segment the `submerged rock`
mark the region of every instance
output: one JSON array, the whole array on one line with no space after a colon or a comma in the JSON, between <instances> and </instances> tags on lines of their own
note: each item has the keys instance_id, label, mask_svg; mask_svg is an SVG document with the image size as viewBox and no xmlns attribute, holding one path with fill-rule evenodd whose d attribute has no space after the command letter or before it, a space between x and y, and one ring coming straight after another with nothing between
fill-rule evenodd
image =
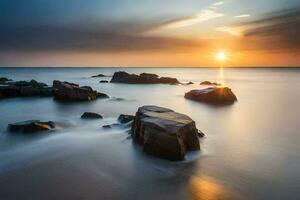
<instances>
[{"instance_id":1,"label":"submerged rock","mask_svg":"<svg viewBox=\"0 0 300 200\"><path fill-rule=\"evenodd\" d=\"M103 125L102 128L106 129L110 129L114 127L121 127L122 125L118 123L114 123L114 124Z\"/></svg>"},{"instance_id":2,"label":"submerged rock","mask_svg":"<svg viewBox=\"0 0 300 200\"><path fill-rule=\"evenodd\" d=\"M190 85L195 84L193 82L189 81L188 83L184 83L183 85Z\"/></svg>"},{"instance_id":3,"label":"submerged rock","mask_svg":"<svg viewBox=\"0 0 300 200\"><path fill-rule=\"evenodd\" d=\"M30 81L24 81L8 82L2 83L5 84L0 86L0 96L3 98L22 97L39 96L52 96L53 92L53 88L52 87L48 87L46 83L37 82L36 80L32 80Z\"/></svg>"},{"instance_id":4,"label":"submerged rock","mask_svg":"<svg viewBox=\"0 0 300 200\"><path fill-rule=\"evenodd\" d=\"M108 95L101 93L99 93L88 86L79 87L79 85L77 84L66 82L62 82L54 79L53 84L54 92L54 96L55 100L64 101L91 101Z\"/></svg>"},{"instance_id":5,"label":"submerged rock","mask_svg":"<svg viewBox=\"0 0 300 200\"><path fill-rule=\"evenodd\" d=\"M176 160L183 160L187 151L200 150L200 146L199 141L197 136L198 132L195 123L191 118L186 115L175 112L170 109L154 106L144 106L139 108L136 114L135 119L132 125L132 136L134 140L142 145L144 152L162 158L175 161Z\"/></svg>"},{"instance_id":6,"label":"submerged rock","mask_svg":"<svg viewBox=\"0 0 300 200\"><path fill-rule=\"evenodd\" d=\"M237 102L237 98L230 88L226 87L210 87L212 88L208 88L200 90L192 90L185 94L185 98L190 99L196 101L203 102L211 104L220 105L233 104L236 100Z\"/></svg>"},{"instance_id":7,"label":"submerged rock","mask_svg":"<svg viewBox=\"0 0 300 200\"><path fill-rule=\"evenodd\" d=\"M122 114L118 117L118 121L121 123L127 123L134 120L135 116L131 115L126 115Z\"/></svg>"},{"instance_id":8,"label":"submerged rock","mask_svg":"<svg viewBox=\"0 0 300 200\"><path fill-rule=\"evenodd\" d=\"M51 121L45 122L44 122L37 120L28 120L30 121L26 121L10 124L8 126L8 131L13 132L31 133L35 133L38 132L51 130L55 128L55 123Z\"/></svg>"},{"instance_id":9,"label":"submerged rock","mask_svg":"<svg viewBox=\"0 0 300 200\"><path fill-rule=\"evenodd\" d=\"M109 96L107 94L103 93L97 92L97 98L109 98Z\"/></svg>"},{"instance_id":10,"label":"submerged rock","mask_svg":"<svg viewBox=\"0 0 300 200\"><path fill-rule=\"evenodd\" d=\"M88 119L102 119L103 118L100 114L91 112L86 112L82 114L81 118Z\"/></svg>"},{"instance_id":11,"label":"submerged rock","mask_svg":"<svg viewBox=\"0 0 300 200\"><path fill-rule=\"evenodd\" d=\"M0 84L3 84L9 81L13 81L12 80L5 77L0 77Z\"/></svg>"},{"instance_id":12,"label":"submerged rock","mask_svg":"<svg viewBox=\"0 0 300 200\"><path fill-rule=\"evenodd\" d=\"M93 78L98 78L105 77L109 77L109 76L102 74L97 74L99 75L94 75L90 77Z\"/></svg>"},{"instance_id":13,"label":"submerged rock","mask_svg":"<svg viewBox=\"0 0 300 200\"><path fill-rule=\"evenodd\" d=\"M200 85L204 85L217 86L221 86L221 84L219 83L207 81L204 81L200 83Z\"/></svg>"},{"instance_id":14,"label":"submerged rock","mask_svg":"<svg viewBox=\"0 0 300 200\"><path fill-rule=\"evenodd\" d=\"M110 82L106 80L103 80L99 81L99 83L106 83Z\"/></svg>"},{"instance_id":15,"label":"submerged rock","mask_svg":"<svg viewBox=\"0 0 300 200\"><path fill-rule=\"evenodd\" d=\"M130 74L126 72L122 71L118 71L120 72L115 72L111 80L112 83L119 83L138 84L179 84L179 82L176 78L164 77L159 78L159 76L155 74L145 73L143 73L139 75L134 74Z\"/></svg>"}]
</instances>

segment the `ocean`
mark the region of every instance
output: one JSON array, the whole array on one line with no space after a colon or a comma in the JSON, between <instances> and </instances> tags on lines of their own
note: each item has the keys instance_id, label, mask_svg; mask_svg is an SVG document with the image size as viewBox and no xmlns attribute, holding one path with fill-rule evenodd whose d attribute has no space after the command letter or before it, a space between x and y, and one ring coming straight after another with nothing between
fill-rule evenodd
<instances>
[{"instance_id":1,"label":"ocean","mask_svg":"<svg viewBox=\"0 0 300 200\"><path fill-rule=\"evenodd\" d=\"M50 97L31 97L0 100L0 200L42 200L106 199L113 200L124 199L163 200L170 199L174 200L257 199L300 199L300 75L300 68L129 68L27 68L0 68L0 77L6 77L15 80L29 80L34 79L51 85L53 80L67 81L90 86L94 89L109 95L111 99L101 99L91 102L64 103L56 102ZM195 121L198 128L207 136L201 140L201 151L188 153L185 161L177 162L167 161L144 154L139 146L133 143L128 133L129 127L116 127L110 130L103 129L102 125L116 123L119 114L135 114L139 106L154 105L170 108L189 116ZM218 82L231 88L238 98L238 102L229 106L215 107L185 99L184 95L188 90L206 88L198 84L205 80ZM93 75L102 74L110 75L119 70L135 73L149 72L164 76L176 77L182 82L193 81L194 85L154 85L99 83L100 80L110 80L110 77L100 78L89 78ZM33 135L11 134L6 131L7 124L32 119L57 121L68 125L60 130L49 133ZM101 120L83 120L79 117L85 111L97 112L105 117Z\"/></svg>"}]
</instances>

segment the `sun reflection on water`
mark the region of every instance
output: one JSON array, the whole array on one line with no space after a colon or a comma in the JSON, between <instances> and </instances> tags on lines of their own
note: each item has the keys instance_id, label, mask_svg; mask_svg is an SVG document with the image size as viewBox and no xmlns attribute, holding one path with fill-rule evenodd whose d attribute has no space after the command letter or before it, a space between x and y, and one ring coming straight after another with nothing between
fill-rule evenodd
<instances>
[{"instance_id":1,"label":"sun reflection on water","mask_svg":"<svg viewBox=\"0 0 300 200\"><path fill-rule=\"evenodd\" d=\"M223 186L224 185L219 184L208 178L203 178L195 177L196 176L192 177L190 181L189 190L191 197L192 200L234 200L241 199L235 194L234 194Z\"/></svg>"}]
</instances>

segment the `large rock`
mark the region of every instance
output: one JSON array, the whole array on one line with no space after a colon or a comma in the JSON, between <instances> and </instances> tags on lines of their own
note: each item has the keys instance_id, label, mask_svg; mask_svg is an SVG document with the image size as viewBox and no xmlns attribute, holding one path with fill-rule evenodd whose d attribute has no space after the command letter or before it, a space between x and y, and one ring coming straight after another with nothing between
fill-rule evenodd
<instances>
[{"instance_id":1,"label":"large rock","mask_svg":"<svg viewBox=\"0 0 300 200\"><path fill-rule=\"evenodd\" d=\"M64 101L91 101L96 99L101 96L101 93L99 93L91 88L92 87L86 86L80 87L79 85L72 83L67 82L63 82L56 80L54 80L53 83L54 92L54 96L55 100Z\"/></svg>"},{"instance_id":2,"label":"large rock","mask_svg":"<svg viewBox=\"0 0 300 200\"><path fill-rule=\"evenodd\" d=\"M46 122L42 122L38 120L28 120L30 121L26 121L10 124L8 126L8 131L13 132L31 133L35 133L38 132L51 130L55 128L55 123L51 121Z\"/></svg>"},{"instance_id":3,"label":"large rock","mask_svg":"<svg viewBox=\"0 0 300 200\"><path fill-rule=\"evenodd\" d=\"M53 93L53 89L52 87L48 87L47 84L35 81L36 80L33 80L29 81L23 81L9 82L5 82L4 84L0 86L0 96L3 98L20 97L39 96L51 96Z\"/></svg>"},{"instance_id":4,"label":"large rock","mask_svg":"<svg viewBox=\"0 0 300 200\"><path fill-rule=\"evenodd\" d=\"M154 74L147 73L143 73L139 75L134 74L130 74L126 72L122 71L118 71L120 72L115 72L111 80L112 83L119 83L138 84L179 84L179 81L175 78L165 77L161 77L161 79L158 75Z\"/></svg>"},{"instance_id":5,"label":"large rock","mask_svg":"<svg viewBox=\"0 0 300 200\"><path fill-rule=\"evenodd\" d=\"M196 101L203 102L216 105L220 105L233 104L236 100L237 102L237 98L230 88L226 87L212 87L210 88L203 89L201 90L192 90L185 94L185 98L190 99Z\"/></svg>"},{"instance_id":6,"label":"large rock","mask_svg":"<svg viewBox=\"0 0 300 200\"><path fill-rule=\"evenodd\" d=\"M139 142L143 147L143 151L149 154L170 160L183 160L187 151L200 150L200 146L198 138L198 131L193 120L186 115L175 112L169 109L155 106L144 106L139 108L136 114L135 119L132 125L132 134L134 141Z\"/></svg>"}]
</instances>

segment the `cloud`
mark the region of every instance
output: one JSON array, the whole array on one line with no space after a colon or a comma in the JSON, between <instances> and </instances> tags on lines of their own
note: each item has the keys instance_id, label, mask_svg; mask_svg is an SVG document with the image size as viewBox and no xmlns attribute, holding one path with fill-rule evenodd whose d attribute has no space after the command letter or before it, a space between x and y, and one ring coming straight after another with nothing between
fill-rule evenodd
<instances>
[{"instance_id":1,"label":"cloud","mask_svg":"<svg viewBox=\"0 0 300 200\"><path fill-rule=\"evenodd\" d=\"M234 18L246 18L252 16L249 14L244 14L240 15L234 16Z\"/></svg>"},{"instance_id":2,"label":"cloud","mask_svg":"<svg viewBox=\"0 0 300 200\"><path fill-rule=\"evenodd\" d=\"M217 27L216 30L218 31L227 33L234 36L242 36L243 34L242 30L241 29L237 27L233 27L227 26L228 27L224 26L226 27Z\"/></svg>"},{"instance_id":3,"label":"cloud","mask_svg":"<svg viewBox=\"0 0 300 200\"><path fill-rule=\"evenodd\" d=\"M157 26L156 24L144 23L142 25L134 23L128 23L116 24L111 23L109 24L93 24L82 26L52 26L48 25L22 26L15 25L13 26L4 26L0 27L0 52L7 52L11 51L16 52L21 52L34 51L38 52L42 51L46 52L53 51L100 52L111 52L134 51L147 51L160 50L177 51L183 49L188 49L197 48L202 45L197 42L184 39L162 37L158 36L151 36L143 35L142 33Z\"/></svg>"},{"instance_id":4,"label":"cloud","mask_svg":"<svg viewBox=\"0 0 300 200\"><path fill-rule=\"evenodd\" d=\"M225 2L221 1L214 3L213 6L219 6L225 4Z\"/></svg>"},{"instance_id":5,"label":"cloud","mask_svg":"<svg viewBox=\"0 0 300 200\"><path fill-rule=\"evenodd\" d=\"M190 26L203 22L213 19L225 16L223 13L217 12L213 10L207 9L205 9L201 11L201 12L194 16L190 17L182 18L170 21L165 23L161 28L180 28Z\"/></svg>"},{"instance_id":6,"label":"cloud","mask_svg":"<svg viewBox=\"0 0 300 200\"><path fill-rule=\"evenodd\" d=\"M244 33L245 37L257 39L258 40L270 47L270 49L279 50L286 50L290 51L294 49L300 50L300 7L297 8L289 9L275 12L268 14L261 18L257 20L249 21L239 24L239 26L245 29Z\"/></svg>"}]
</instances>

